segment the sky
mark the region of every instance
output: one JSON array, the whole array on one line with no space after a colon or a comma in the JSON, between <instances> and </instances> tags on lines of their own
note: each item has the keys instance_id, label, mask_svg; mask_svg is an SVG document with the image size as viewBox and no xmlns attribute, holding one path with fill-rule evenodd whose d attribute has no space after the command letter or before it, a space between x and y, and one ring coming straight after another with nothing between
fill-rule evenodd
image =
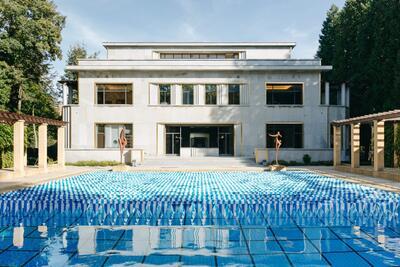
<instances>
[{"instance_id":1,"label":"sky","mask_svg":"<svg viewBox=\"0 0 400 267\"><path fill-rule=\"evenodd\" d=\"M63 55L63 60L55 62L54 66L57 73L61 75L65 66L66 54L70 46L76 43L81 43L85 44L89 53L100 52L99 58L105 58L105 50L101 42L110 41L129 41L133 42L146 41L241 41L296 42L296 46L293 52L293 58L313 58L318 48L318 40L322 24L326 16L326 13L332 4L343 7L345 0L140 0L54 0L59 12L66 17L66 25L62 33L63 37L62 45Z\"/></svg>"}]
</instances>

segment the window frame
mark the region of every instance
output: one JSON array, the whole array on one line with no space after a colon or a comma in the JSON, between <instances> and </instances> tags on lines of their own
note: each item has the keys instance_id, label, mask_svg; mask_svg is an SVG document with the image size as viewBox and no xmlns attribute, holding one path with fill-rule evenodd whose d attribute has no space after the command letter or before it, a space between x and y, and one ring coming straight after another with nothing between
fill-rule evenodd
<instances>
[{"instance_id":1,"label":"window frame","mask_svg":"<svg viewBox=\"0 0 400 267\"><path fill-rule=\"evenodd\" d=\"M237 106L241 104L241 88L242 84L238 83L229 83L231 84L227 84L228 101L228 105L233 105ZM234 86L234 85L238 86L238 103L231 103L230 90L230 86Z\"/></svg>"},{"instance_id":2,"label":"window frame","mask_svg":"<svg viewBox=\"0 0 400 267\"><path fill-rule=\"evenodd\" d=\"M180 84L181 87L182 105L186 105L190 106L194 105L194 98L195 84ZM190 86L191 88L191 104L189 100L189 103L184 103L185 101L185 92L184 87L187 87L185 86Z\"/></svg>"},{"instance_id":3,"label":"window frame","mask_svg":"<svg viewBox=\"0 0 400 267\"><path fill-rule=\"evenodd\" d=\"M305 86L304 82L265 82L264 88L265 100L265 105L268 106L296 106L300 107L304 106L304 98ZM301 104L268 104L268 92L267 85L270 85L268 84L283 85L287 84L290 85L301 85L302 87L302 91Z\"/></svg>"},{"instance_id":4,"label":"window frame","mask_svg":"<svg viewBox=\"0 0 400 267\"><path fill-rule=\"evenodd\" d=\"M218 104L218 84L206 84L204 85L205 101L205 105L210 105L214 106ZM208 94L207 90L207 86L215 86L215 103L207 103L207 92Z\"/></svg>"},{"instance_id":5,"label":"window frame","mask_svg":"<svg viewBox=\"0 0 400 267\"><path fill-rule=\"evenodd\" d=\"M159 105L166 106L168 106L172 104L172 88L173 84L163 83L157 84L158 86L158 101ZM168 86L169 88L169 102L161 102L161 86Z\"/></svg>"},{"instance_id":6,"label":"window frame","mask_svg":"<svg viewBox=\"0 0 400 267\"><path fill-rule=\"evenodd\" d=\"M265 131L265 147L268 149L274 149L275 147L276 146L269 147L268 144L268 134L267 129L268 125L294 125L301 126L301 134L302 132L301 141L301 145L300 147L296 147L295 144L295 137L296 133L293 134L294 141L293 139L293 141L294 147L283 147L282 145L281 149L304 149L304 140L305 136L304 131L304 123L302 122L269 122L265 123L265 128L264 133Z\"/></svg>"},{"instance_id":7,"label":"window frame","mask_svg":"<svg viewBox=\"0 0 400 267\"><path fill-rule=\"evenodd\" d=\"M126 146L127 149L133 149L134 147L134 125L133 123L119 122L111 122L113 123L105 122L95 122L94 125L94 148L96 149L115 150L119 150L119 145L118 147L98 147L98 140L99 142L98 135L98 127L99 125L103 125L104 130L107 125L123 126L126 128L127 124L131 126L131 146ZM104 134L104 139L106 138L105 135L105 131ZM105 146L105 142L104 141L104 146Z\"/></svg>"},{"instance_id":8,"label":"window frame","mask_svg":"<svg viewBox=\"0 0 400 267\"><path fill-rule=\"evenodd\" d=\"M116 82L110 82L112 83L107 82L103 83L104 82L95 82L94 85L95 91L94 89L95 106L133 106L134 104L134 84L130 82L126 83ZM105 85L103 86L110 85L123 85L130 86L131 102L132 103L118 104L109 104L105 103L106 99L106 94L104 90L103 97L103 103L101 104L98 103L99 100L98 95L99 85ZM127 102L129 93L126 90L125 95L125 101Z\"/></svg>"}]
</instances>

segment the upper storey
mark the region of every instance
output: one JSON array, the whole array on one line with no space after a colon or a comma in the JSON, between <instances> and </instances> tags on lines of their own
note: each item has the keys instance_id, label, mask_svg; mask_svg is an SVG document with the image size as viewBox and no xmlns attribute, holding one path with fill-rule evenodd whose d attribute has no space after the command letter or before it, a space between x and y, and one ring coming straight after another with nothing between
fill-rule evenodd
<instances>
[{"instance_id":1,"label":"upper storey","mask_svg":"<svg viewBox=\"0 0 400 267\"><path fill-rule=\"evenodd\" d=\"M291 42L152 42L148 43L144 42L107 42L103 44L107 51L107 60L151 60L164 59L169 60L173 59L192 60L205 60L209 59L213 60L252 59L264 60L275 59L290 59L292 50L296 44Z\"/></svg>"}]
</instances>

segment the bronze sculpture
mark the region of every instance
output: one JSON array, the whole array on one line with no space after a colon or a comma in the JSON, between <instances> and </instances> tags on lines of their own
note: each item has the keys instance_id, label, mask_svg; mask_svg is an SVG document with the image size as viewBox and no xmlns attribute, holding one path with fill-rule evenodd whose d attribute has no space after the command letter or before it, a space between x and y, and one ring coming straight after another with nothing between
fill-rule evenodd
<instances>
[{"instance_id":1,"label":"bronze sculpture","mask_svg":"<svg viewBox=\"0 0 400 267\"><path fill-rule=\"evenodd\" d=\"M282 136L279 131L275 134L269 134L269 136L274 138L275 147L276 151L276 165L279 165L278 160L279 150L282 144Z\"/></svg>"},{"instance_id":2,"label":"bronze sculpture","mask_svg":"<svg viewBox=\"0 0 400 267\"><path fill-rule=\"evenodd\" d=\"M125 128L122 128L118 141L120 150L120 161L122 165L122 159L124 150L127 144L127 140L125 136Z\"/></svg>"}]
</instances>

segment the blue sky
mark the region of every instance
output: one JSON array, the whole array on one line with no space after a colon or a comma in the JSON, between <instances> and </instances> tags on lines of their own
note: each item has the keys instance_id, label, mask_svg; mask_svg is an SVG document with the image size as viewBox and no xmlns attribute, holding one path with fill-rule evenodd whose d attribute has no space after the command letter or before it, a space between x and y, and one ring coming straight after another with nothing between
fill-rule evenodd
<instances>
[{"instance_id":1,"label":"blue sky","mask_svg":"<svg viewBox=\"0 0 400 267\"><path fill-rule=\"evenodd\" d=\"M325 18L327 11L332 4L342 7L346 0L144 0L140 1L134 0L54 0L59 10L66 18L66 26L63 32L63 39L62 46L64 57L70 45L79 42L85 44L89 52L99 51L101 59L105 57L105 51L101 43L105 41L264 41L293 41L297 43L293 54L293 58L311 58L315 55L318 45L318 39L322 23ZM61 75L65 64L62 60L55 63L55 70Z\"/></svg>"}]
</instances>

